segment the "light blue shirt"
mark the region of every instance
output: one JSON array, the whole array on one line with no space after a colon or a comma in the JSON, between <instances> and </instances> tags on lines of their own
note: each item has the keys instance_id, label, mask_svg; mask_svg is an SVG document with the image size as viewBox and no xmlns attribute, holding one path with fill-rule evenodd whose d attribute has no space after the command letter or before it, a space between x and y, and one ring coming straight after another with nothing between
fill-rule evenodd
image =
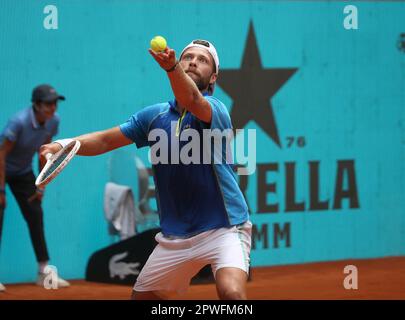
<instances>
[{"instance_id":1,"label":"light blue shirt","mask_svg":"<svg viewBox=\"0 0 405 320\"><path fill-rule=\"evenodd\" d=\"M32 162L34 154L39 150L40 146L57 134L59 123L59 117L56 113L50 120L46 121L44 125L40 125L37 121L32 106L20 111L11 118L2 132L0 136L0 140L2 143L5 138L15 143L14 147L7 156L6 161L6 176L17 176L25 174L32 171Z\"/></svg>"}]
</instances>

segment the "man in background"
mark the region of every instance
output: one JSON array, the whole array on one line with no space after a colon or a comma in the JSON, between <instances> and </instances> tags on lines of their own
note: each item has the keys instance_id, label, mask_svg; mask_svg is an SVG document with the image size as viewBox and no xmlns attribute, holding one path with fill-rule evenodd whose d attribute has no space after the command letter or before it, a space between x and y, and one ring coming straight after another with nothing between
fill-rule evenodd
<instances>
[{"instance_id":1,"label":"man in background","mask_svg":"<svg viewBox=\"0 0 405 320\"><path fill-rule=\"evenodd\" d=\"M59 95L54 88L46 84L35 87L32 93L32 105L20 111L10 119L0 136L0 243L1 238L4 210L6 206L6 182L17 202L27 224L38 264L38 270L37 285L43 286L46 275L45 270L48 264L49 258L44 231L42 201L44 190L36 187L32 164L33 157L42 144L50 142L53 136L57 135L59 123L59 117L56 113L57 105L59 100L65 100L64 96ZM57 278L57 288L68 287L69 283L61 278ZM0 283L0 291L4 291L5 287ZM40 170L44 163L40 163Z\"/></svg>"}]
</instances>

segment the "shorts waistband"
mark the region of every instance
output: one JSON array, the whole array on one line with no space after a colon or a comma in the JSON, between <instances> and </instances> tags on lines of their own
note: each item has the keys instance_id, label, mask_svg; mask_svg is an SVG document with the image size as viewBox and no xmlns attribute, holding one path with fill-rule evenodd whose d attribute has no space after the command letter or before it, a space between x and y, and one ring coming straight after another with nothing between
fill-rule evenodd
<instances>
[{"instance_id":1,"label":"shorts waistband","mask_svg":"<svg viewBox=\"0 0 405 320\"><path fill-rule=\"evenodd\" d=\"M162 232L162 235L165 239L170 240L184 240L192 238L205 233L208 232L224 228L229 229L234 227L238 227L242 226L248 222L251 222L248 220L241 223L234 225L229 226L227 227L223 227L215 228L200 232L188 235L183 236L169 235L164 235Z\"/></svg>"}]
</instances>

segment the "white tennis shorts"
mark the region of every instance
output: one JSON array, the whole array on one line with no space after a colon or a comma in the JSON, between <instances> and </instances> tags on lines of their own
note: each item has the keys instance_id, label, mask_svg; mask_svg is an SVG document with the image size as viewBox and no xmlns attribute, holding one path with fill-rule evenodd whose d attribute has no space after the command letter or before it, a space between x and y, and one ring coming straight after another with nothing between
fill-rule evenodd
<instances>
[{"instance_id":1,"label":"white tennis shorts","mask_svg":"<svg viewBox=\"0 0 405 320\"><path fill-rule=\"evenodd\" d=\"M230 228L223 228L206 231L186 239L169 239L164 237L160 232L155 237L158 244L148 259L137 279L133 289L139 292L152 291L159 292L163 295L170 295L173 293L181 294L186 292L191 280L205 265L210 264L215 278L217 270L226 267L233 267L241 269L247 273L249 272L251 241L251 233L252 225L250 220L240 225L234 226Z\"/></svg>"}]
</instances>

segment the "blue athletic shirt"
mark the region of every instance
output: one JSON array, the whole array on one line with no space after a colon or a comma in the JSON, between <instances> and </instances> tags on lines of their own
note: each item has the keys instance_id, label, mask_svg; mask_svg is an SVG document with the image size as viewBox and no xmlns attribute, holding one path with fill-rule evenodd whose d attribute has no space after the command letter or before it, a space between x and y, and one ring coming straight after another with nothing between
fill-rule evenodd
<instances>
[{"instance_id":1,"label":"blue athletic shirt","mask_svg":"<svg viewBox=\"0 0 405 320\"><path fill-rule=\"evenodd\" d=\"M31 106L20 111L11 118L9 120L6 126L0 136L0 143L5 138L16 143L6 158L6 176L20 176L32 171L32 160L35 153L39 150L40 146L57 134L59 122L59 117L56 113L50 120L46 121L44 125L40 125L37 121L32 106Z\"/></svg>"},{"instance_id":2,"label":"blue athletic shirt","mask_svg":"<svg viewBox=\"0 0 405 320\"><path fill-rule=\"evenodd\" d=\"M248 220L248 207L238 184L231 164L224 163L194 164L171 164L169 158L169 164L153 164L155 188L162 232L166 236L188 237L208 230L231 226L243 223ZM171 135L171 122L178 122L182 115L177 111L176 100L149 106L134 114L124 123L120 127L123 134L134 142L138 148L153 145L157 141L148 141L148 133L154 129L163 129L168 135L169 151L173 143L180 143L179 149L189 141L184 142L170 139ZM210 104L212 109L212 118L211 125L204 123L189 112L185 113L180 125L180 133L188 128L192 128L198 131L200 138L202 134L202 130L207 128L224 130L232 128L230 116L226 108L222 102L213 96L204 96ZM201 137L200 148L202 149L203 145ZM225 143L221 146L225 150ZM225 152L221 153L225 158Z\"/></svg>"}]
</instances>

